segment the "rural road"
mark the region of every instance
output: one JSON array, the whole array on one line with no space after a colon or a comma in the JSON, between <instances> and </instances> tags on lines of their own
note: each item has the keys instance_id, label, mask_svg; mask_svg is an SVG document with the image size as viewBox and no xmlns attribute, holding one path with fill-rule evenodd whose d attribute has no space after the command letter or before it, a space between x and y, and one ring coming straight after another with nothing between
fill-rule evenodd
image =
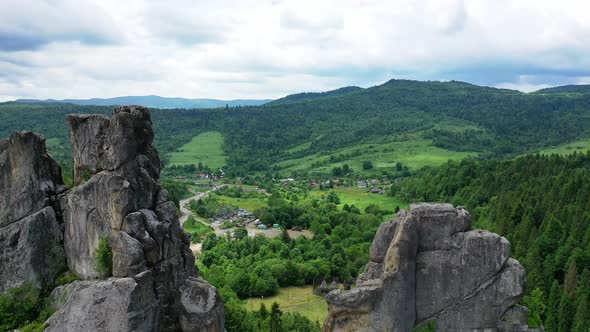
<instances>
[{"instance_id":1,"label":"rural road","mask_svg":"<svg viewBox=\"0 0 590 332\"><path fill-rule=\"evenodd\" d=\"M226 184L222 184L214 187L208 191L199 193L194 196L190 197L179 202L181 214L179 218L180 225L182 226L184 223L192 213L186 206L193 200L199 200L211 193L213 191L221 189L227 186ZM216 234L222 236L224 235L226 231L219 228L217 228L221 225L208 224L197 218L195 219L207 226L212 226L214 229Z\"/></svg>"},{"instance_id":2,"label":"rural road","mask_svg":"<svg viewBox=\"0 0 590 332\"><path fill-rule=\"evenodd\" d=\"M216 186L205 192L202 192L179 202L181 214L179 218L181 227L192 213L186 206L188 206L192 200L199 200L210 194L213 191L221 189L227 186L226 184L221 184L223 185ZM249 237L253 237L259 234L263 234L267 237L272 238L281 235L281 230L270 228L266 230L261 230L254 227L248 227L247 229ZM194 218L198 221L205 225L213 228L216 235L222 237L226 236L226 233L232 231L228 229L221 229L222 223L218 221L216 222L208 223L198 218ZM296 238L299 236L304 235L310 238L314 235L307 230L299 231L288 230L289 234L292 238ZM198 243L199 244L191 244L191 250L196 253L200 253L202 244Z\"/></svg>"}]
</instances>

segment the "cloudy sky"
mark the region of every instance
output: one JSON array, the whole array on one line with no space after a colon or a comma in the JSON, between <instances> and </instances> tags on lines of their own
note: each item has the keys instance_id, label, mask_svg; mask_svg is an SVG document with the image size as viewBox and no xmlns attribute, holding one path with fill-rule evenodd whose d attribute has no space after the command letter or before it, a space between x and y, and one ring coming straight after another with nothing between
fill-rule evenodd
<instances>
[{"instance_id":1,"label":"cloudy sky","mask_svg":"<svg viewBox=\"0 0 590 332\"><path fill-rule=\"evenodd\" d=\"M208 0L0 0L0 101L18 98L82 98L156 94L166 96L231 99L238 98L273 98L294 92L327 90L349 85L368 87L395 78L426 80L463 80L471 83L530 91L547 86L590 83L590 0L311 0Z\"/></svg>"}]
</instances>

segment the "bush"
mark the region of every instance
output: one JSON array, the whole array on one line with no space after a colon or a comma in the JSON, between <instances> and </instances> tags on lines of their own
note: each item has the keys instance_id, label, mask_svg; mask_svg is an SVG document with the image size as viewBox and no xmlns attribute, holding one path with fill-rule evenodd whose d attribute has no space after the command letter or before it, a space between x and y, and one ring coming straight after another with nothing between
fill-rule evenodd
<instances>
[{"instance_id":1,"label":"bush","mask_svg":"<svg viewBox=\"0 0 590 332\"><path fill-rule=\"evenodd\" d=\"M45 330L48 326L45 322L41 322L37 321L28 324L24 326L19 329L22 332L41 332Z\"/></svg>"},{"instance_id":2,"label":"bush","mask_svg":"<svg viewBox=\"0 0 590 332\"><path fill-rule=\"evenodd\" d=\"M70 271L66 271L59 276L58 277L56 281L56 285L59 286L60 286L71 283L77 280L80 280L79 277Z\"/></svg>"},{"instance_id":3,"label":"bush","mask_svg":"<svg viewBox=\"0 0 590 332\"><path fill-rule=\"evenodd\" d=\"M0 294L0 331L10 331L24 325L37 320L41 310L43 300L40 294L40 290L36 288L31 284L28 283L21 286L21 287L9 289L6 294Z\"/></svg>"},{"instance_id":4,"label":"bush","mask_svg":"<svg viewBox=\"0 0 590 332\"><path fill-rule=\"evenodd\" d=\"M240 240L248 236L248 232L246 228L242 227L238 227L234 232L233 235L235 239Z\"/></svg>"},{"instance_id":5,"label":"bush","mask_svg":"<svg viewBox=\"0 0 590 332\"><path fill-rule=\"evenodd\" d=\"M110 277L112 274L112 251L111 247L109 243L108 236L104 236L100 239L96 254L96 270L101 274L106 277Z\"/></svg>"},{"instance_id":6,"label":"bush","mask_svg":"<svg viewBox=\"0 0 590 332\"><path fill-rule=\"evenodd\" d=\"M436 321L432 320L430 321L424 322L419 324L415 327L414 327L412 331L415 332L436 332L437 330L437 326Z\"/></svg>"}]
</instances>

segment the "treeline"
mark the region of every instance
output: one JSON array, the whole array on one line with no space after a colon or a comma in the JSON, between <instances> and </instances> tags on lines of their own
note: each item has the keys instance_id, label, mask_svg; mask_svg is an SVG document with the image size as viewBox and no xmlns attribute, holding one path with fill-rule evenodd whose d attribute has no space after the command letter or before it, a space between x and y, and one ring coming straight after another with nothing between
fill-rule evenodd
<instances>
[{"instance_id":1,"label":"treeline","mask_svg":"<svg viewBox=\"0 0 590 332\"><path fill-rule=\"evenodd\" d=\"M588 331L590 327L590 152L583 154L576 154L566 157L554 155L549 156L531 155L508 161L489 161L467 160L447 163L441 167L426 169L392 187L390 194L411 201L432 201L451 202L455 205L465 205L472 213L476 226L496 232L508 238L512 245L512 255L523 264L527 272L527 295L523 301L530 308L529 323L533 326L544 325L547 331Z\"/></svg>"}]
</instances>

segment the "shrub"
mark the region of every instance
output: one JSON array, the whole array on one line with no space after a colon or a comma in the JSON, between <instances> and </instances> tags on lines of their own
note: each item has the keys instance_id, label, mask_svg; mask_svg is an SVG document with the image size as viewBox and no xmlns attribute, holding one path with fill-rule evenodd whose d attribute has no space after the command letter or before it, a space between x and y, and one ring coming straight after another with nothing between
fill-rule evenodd
<instances>
[{"instance_id":1,"label":"shrub","mask_svg":"<svg viewBox=\"0 0 590 332\"><path fill-rule=\"evenodd\" d=\"M104 276L109 277L112 275L112 251L111 247L109 243L108 236L104 236L100 238L98 247L96 251L96 270Z\"/></svg>"},{"instance_id":2,"label":"shrub","mask_svg":"<svg viewBox=\"0 0 590 332\"><path fill-rule=\"evenodd\" d=\"M63 273L57 278L56 283L57 286L60 286L71 283L77 280L80 280L80 278L76 275L70 271L67 271Z\"/></svg>"},{"instance_id":3,"label":"shrub","mask_svg":"<svg viewBox=\"0 0 590 332\"><path fill-rule=\"evenodd\" d=\"M0 331L10 331L28 323L37 320L40 312L43 301L39 289L28 283L21 286L21 287L9 289L6 294L0 294Z\"/></svg>"},{"instance_id":4,"label":"shrub","mask_svg":"<svg viewBox=\"0 0 590 332\"><path fill-rule=\"evenodd\" d=\"M362 168L365 170L369 170L373 168L373 165L371 161L364 161L362 165Z\"/></svg>"},{"instance_id":5,"label":"shrub","mask_svg":"<svg viewBox=\"0 0 590 332\"><path fill-rule=\"evenodd\" d=\"M412 331L415 332L434 332L437 330L437 326L436 321L432 320L430 321L429 321L421 323L414 327Z\"/></svg>"}]
</instances>

